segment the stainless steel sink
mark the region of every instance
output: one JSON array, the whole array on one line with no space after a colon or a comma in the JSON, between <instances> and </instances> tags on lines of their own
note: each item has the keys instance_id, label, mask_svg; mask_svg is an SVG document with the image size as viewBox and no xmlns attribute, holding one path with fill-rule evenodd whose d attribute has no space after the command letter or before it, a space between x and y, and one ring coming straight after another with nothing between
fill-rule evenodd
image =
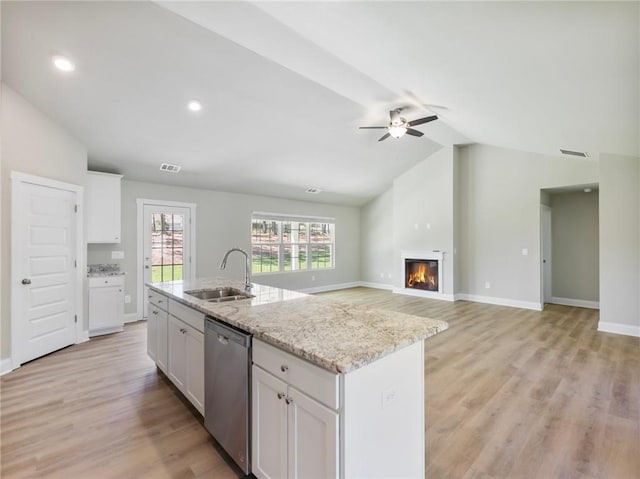
<instances>
[{"instance_id":1,"label":"stainless steel sink","mask_svg":"<svg viewBox=\"0 0 640 479\"><path fill-rule=\"evenodd\" d=\"M203 289L184 291L184 293L202 300L205 300L209 302L224 302L252 298L255 296L236 288L224 287L222 288Z\"/></svg>"}]
</instances>

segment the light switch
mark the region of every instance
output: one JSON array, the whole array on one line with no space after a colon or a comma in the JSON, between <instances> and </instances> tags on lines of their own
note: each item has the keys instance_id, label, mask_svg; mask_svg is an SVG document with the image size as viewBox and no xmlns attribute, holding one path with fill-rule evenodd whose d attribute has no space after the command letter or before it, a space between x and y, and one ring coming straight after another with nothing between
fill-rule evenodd
<instances>
[{"instance_id":1,"label":"light switch","mask_svg":"<svg viewBox=\"0 0 640 479\"><path fill-rule=\"evenodd\" d=\"M528 250L527 248L523 248L522 251L522 255L524 256L528 256Z\"/></svg>"},{"instance_id":2,"label":"light switch","mask_svg":"<svg viewBox=\"0 0 640 479\"><path fill-rule=\"evenodd\" d=\"M114 259L124 259L124 251L112 251L111 254L111 258Z\"/></svg>"}]
</instances>

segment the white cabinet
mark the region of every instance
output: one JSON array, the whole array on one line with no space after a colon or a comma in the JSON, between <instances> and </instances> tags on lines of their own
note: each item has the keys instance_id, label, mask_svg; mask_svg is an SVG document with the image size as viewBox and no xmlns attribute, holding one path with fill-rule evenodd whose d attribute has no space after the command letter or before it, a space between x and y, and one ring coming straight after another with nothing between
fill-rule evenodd
<instances>
[{"instance_id":1,"label":"white cabinet","mask_svg":"<svg viewBox=\"0 0 640 479\"><path fill-rule=\"evenodd\" d=\"M86 192L87 243L121 243L121 181L122 175L118 175L89 171L88 170Z\"/></svg>"},{"instance_id":2,"label":"white cabinet","mask_svg":"<svg viewBox=\"0 0 640 479\"><path fill-rule=\"evenodd\" d=\"M121 331L123 330L124 318L124 279L121 275L111 277L95 277L89 278L89 335L93 336Z\"/></svg>"},{"instance_id":3,"label":"white cabinet","mask_svg":"<svg viewBox=\"0 0 640 479\"><path fill-rule=\"evenodd\" d=\"M339 415L337 411L324 405L298 388L329 392L321 395L332 402L337 392L337 375L331 373L256 340L254 344L254 364L252 368L252 471L259 479L293 478L338 478Z\"/></svg>"},{"instance_id":4,"label":"white cabinet","mask_svg":"<svg viewBox=\"0 0 640 479\"><path fill-rule=\"evenodd\" d=\"M200 413L204 415L204 334L170 314L168 327L169 360L168 375L171 380Z\"/></svg>"},{"instance_id":5,"label":"white cabinet","mask_svg":"<svg viewBox=\"0 0 640 479\"><path fill-rule=\"evenodd\" d=\"M147 319L147 353L160 369L167 374L168 366L168 298L155 292L149 291L149 315Z\"/></svg>"}]
</instances>

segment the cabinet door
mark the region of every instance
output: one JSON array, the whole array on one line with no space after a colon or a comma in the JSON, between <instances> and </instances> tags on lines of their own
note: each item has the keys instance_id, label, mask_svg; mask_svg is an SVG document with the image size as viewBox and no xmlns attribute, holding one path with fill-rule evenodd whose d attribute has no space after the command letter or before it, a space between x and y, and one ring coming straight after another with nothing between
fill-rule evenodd
<instances>
[{"instance_id":1,"label":"cabinet door","mask_svg":"<svg viewBox=\"0 0 640 479\"><path fill-rule=\"evenodd\" d=\"M147 351L148 355L153 361L157 363L156 356L157 358L157 348L158 344L157 335L157 326L158 318L157 318L159 311L151 305L149 305L149 311L150 313L147 319Z\"/></svg>"},{"instance_id":2,"label":"cabinet door","mask_svg":"<svg viewBox=\"0 0 640 479\"><path fill-rule=\"evenodd\" d=\"M121 176L96 172L88 172L87 178L86 197L87 243L120 243L121 239Z\"/></svg>"},{"instance_id":3,"label":"cabinet door","mask_svg":"<svg viewBox=\"0 0 640 479\"><path fill-rule=\"evenodd\" d=\"M165 311L159 310L157 317L157 326L156 362L158 367L166 374L168 370L168 315ZM152 308L151 311L153 312L158 308Z\"/></svg>"},{"instance_id":4,"label":"cabinet door","mask_svg":"<svg viewBox=\"0 0 640 479\"><path fill-rule=\"evenodd\" d=\"M185 325L186 333L186 352L187 356L186 360L187 370L185 395L202 415L204 412L204 335L200 332L190 327Z\"/></svg>"},{"instance_id":5,"label":"cabinet door","mask_svg":"<svg viewBox=\"0 0 640 479\"><path fill-rule=\"evenodd\" d=\"M258 479L282 479L287 477L287 407L285 401L287 389L287 384L254 365L252 371L252 472Z\"/></svg>"},{"instance_id":6,"label":"cabinet door","mask_svg":"<svg viewBox=\"0 0 640 479\"><path fill-rule=\"evenodd\" d=\"M105 287L94 287L89 289L89 327L90 331L94 331L109 328L123 327L124 306L122 286L107 286Z\"/></svg>"},{"instance_id":7,"label":"cabinet door","mask_svg":"<svg viewBox=\"0 0 640 479\"><path fill-rule=\"evenodd\" d=\"M288 479L321 479L338 478L338 447L339 443L338 430L338 413L324 406L292 387L289 387L287 400L288 404Z\"/></svg>"},{"instance_id":8,"label":"cabinet door","mask_svg":"<svg viewBox=\"0 0 640 479\"><path fill-rule=\"evenodd\" d=\"M169 317L168 328L168 334L169 356L168 360L169 368L169 377L179 390L184 391L185 387L187 369L186 352L186 331L182 322L173 317Z\"/></svg>"}]
</instances>

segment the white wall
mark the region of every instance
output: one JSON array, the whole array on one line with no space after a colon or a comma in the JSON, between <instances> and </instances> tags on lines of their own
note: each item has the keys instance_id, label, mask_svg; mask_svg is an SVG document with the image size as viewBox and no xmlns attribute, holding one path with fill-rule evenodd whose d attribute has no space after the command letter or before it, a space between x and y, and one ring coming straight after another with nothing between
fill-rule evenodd
<instances>
[{"instance_id":1,"label":"white wall","mask_svg":"<svg viewBox=\"0 0 640 479\"><path fill-rule=\"evenodd\" d=\"M360 278L362 282L392 287L397 266L394 243L394 190L391 188L368 203L361 208L361 219Z\"/></svg>"},{"instance_id":2,"label":"white wall","mask_svg":"<svg viewBox=\"0 0 640 479\"><path fill-rule=\"evenodd\" d=\"M493 298L497 301L504 299L529 307L540 306L540 189L598 182L598 162L589 160L547 156L484 145L471 145L460 149L460 196L463 215L460 235L463 252L461 256L461 290L467 294ZM522 254L524 247L529 251L527 257ZM484 286L487 281L491 284L489 290Z\"/></svg>"},{"instance_id":3,"label":"white wall","mask_svg":"<svg viewBox=\"0 0 640 479\"><path fill-rule=\"evenodd\" d=\"M11 223L10 171L17 171L84 186L86 181L87 159L87 149L55 123L48 118L14 91L2 83L2 106L0 116L0 124L2 132L2 167L1 177L2 211L1 215L2 225L1 237L2 241L2 305L0 326L1 338L1 350L0 357L4 359L10 356L10 277L11 251L10 247ZM84 268L83 263L78 266Z\"/></svg>"},{"instance_id":4,"label":"white wall","mask_svg":"<svg viewBox=\"0 0 640 479\"><path fill-rule=\"evenodd\" d=\"M136 288L138 279L136 267L136 245L137 198L154 199L196 203L196 217L197 277L218 276L244 279L244 263L240 257L231 257L226 270L220 270L219 265L224 253L230 248L236 246L250 252L250 219L253 211L336 217L336 268L332 270L253 275L254 282L290 289L305 289L359 281L360 277L360 208L339 206L248 195L227 193L125 180L122 184L122 216L123 242L119 245L88 245L88 263L118 263L110 258L111 250L123 250L125 255L121 268L126 272L125 291L132 296L132 303L126 306L126 313L136 312Z\"/></svg>"},{"instance_id":5,"label":"white wall","mask_svg":"<svg viewBox=\"0 0 640 479\"><path fill-rule=\"evenodd\" d=\"M453 256L454 238L454 220L453 216L454 206L453 196L454 176L454 147L448 146L436 152L417 165L395 179L393 190L394 195L393 216L395 239L395 256L394 285L400 288L404 287L403 268L401 257L401 250L419 250L426 251L439 250L445 253L443 273L443 294L453 294L454 282L453 278L454 266Z\"/></svg>"},{"instance_id":6,"label":"white wall","mask_svg":"<svg viewBox=\"0 0 640 479\"><path fill-rule=\"evenodd\" d=\"M640 187L640 159L611 155L601 155L600 192L600 318L599 329L640 336Z\"/></svg>"},{"instance_id":7,"label":"white wall","mask_svg":"<svg viewBox=\"0 0 640 479\"><path fill-rule=\"evenodd\" d=\"M588 193L582 192L555 193L550 195L550 199L552 210L552 297L557 298L595 302L599 302L599 248L598 189Z\"/></svg>"}]
</instances>

